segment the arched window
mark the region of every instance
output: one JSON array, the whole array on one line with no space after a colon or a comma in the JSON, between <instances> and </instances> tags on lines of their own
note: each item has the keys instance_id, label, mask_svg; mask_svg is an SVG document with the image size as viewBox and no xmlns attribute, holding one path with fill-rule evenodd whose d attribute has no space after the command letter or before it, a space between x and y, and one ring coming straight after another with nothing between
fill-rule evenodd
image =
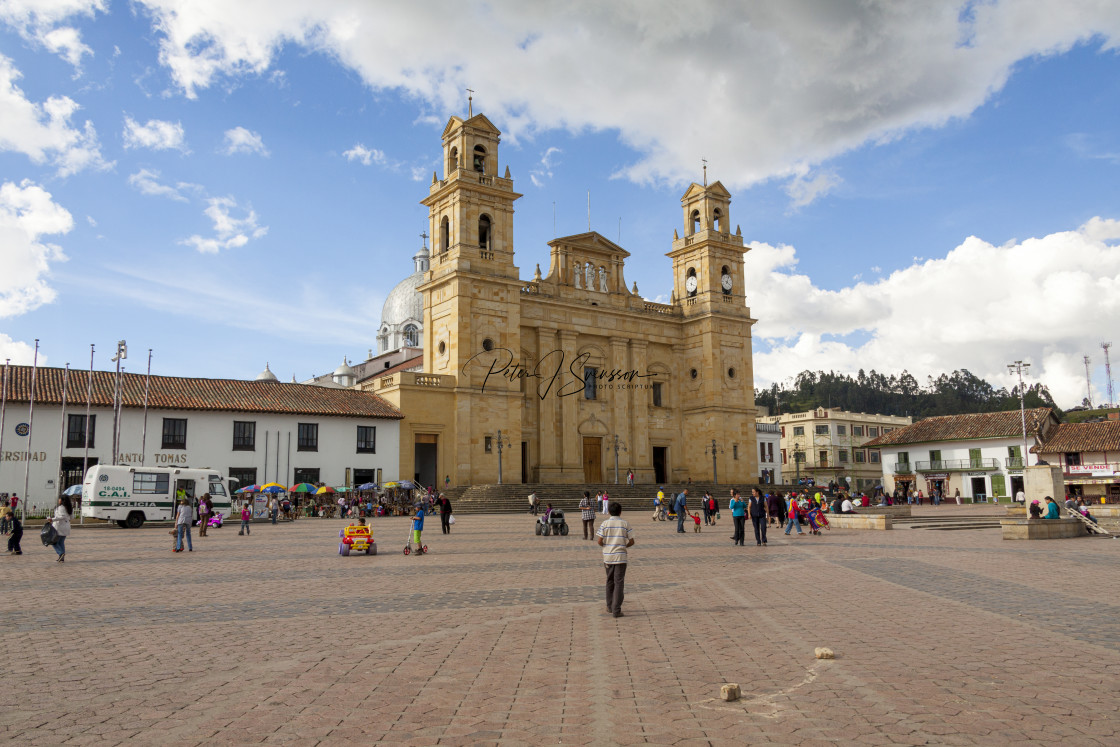
<instances>
[{"instance_id":1,"label":"arched window","mask_svg":"<svg viewBox=\"0 0 1120 747\"><path fill-rule=\"evenodd\" d=\"M686 277L686 290L688 297L695 297L697 293L698 281L696 270L693 268L689 268Z\"/></svg>"},{"instance_id":2,"label":"arched window","mask_svg":"<svg viewBox=\"0 0 1120 747\"><path fill-rule=\"evenodd\" d=\"M449 152L448 164L447 169L448 175L452 174L456 170L458 169L458 152L457 147L452 147Z\"/></svg>"},{"instance_id":3,"label":"arched window","mask_svg":"<svg viewBox=\"0 0 1120 747\"><path fill-rule=\"evenodd\" d=\"M714 229L718 232L722 232L722 226L723 226L721 209L715 208L713 211L712 225Z\"/></svg>"},{"instance_id":4,"label":"arched window","mask_svg":"<svg viewBox=\"0 0 1120 747\"><path fill-rule=\"evenodd\" d=\"M412 324L407 324L403 331L403 342L405 346L412 347L419 347L419 331L416 325Z\"/></svg>"},{"instance_id":5,"label":"arched window","mask_svg":"<svg viewBox=\"0 0 1120 747\"><path fill-rule=\"evenodd\" d=\"M485 173L486 149L481 145L474 146L473 165L474 170L479 173Z\"/></svg>"},{"instance_id":6,"label":"arched window","mask_svg":"<svg viewBox=\"0 0 1120 747\"><path fill-rule=\"evenodd\" d=\"M690 235L695 233L699 230L700 226L700 214L698 210L694 210L690 217Z\"/></svg>"},{"instance_id":7,"label":"arched window","mask_svg":"<svg viewBox=\"0 0 1120 747\"><path fill-rule=\"evenodd\" d=\"M732 285L733 281L729 267L725 265L721 270L721 288L724 295L731 295L732 291Z\"/></svg>"},{"instance_id":8,"label":"arched window","mask_svg":"<svg viewBox=\"0 0 1120 747\"><path fill-rule=\"evenodd\" d=\"M445 252L449 249L450 229L449 219L445 216L441 222L441 235L440 242L441 252Z\"/></svg>"},{"instance_id":9,"label":"arched window","mask_svg":"<svg viewBox=\"0 0 1120 747\"><path fill-rule=\"evenodd\" d=\"M484 214L480 216L478 223L478 239L479 247L486 249L490 247L491 231L491 221L488 215Z\"/></svg>"}]
</instances>

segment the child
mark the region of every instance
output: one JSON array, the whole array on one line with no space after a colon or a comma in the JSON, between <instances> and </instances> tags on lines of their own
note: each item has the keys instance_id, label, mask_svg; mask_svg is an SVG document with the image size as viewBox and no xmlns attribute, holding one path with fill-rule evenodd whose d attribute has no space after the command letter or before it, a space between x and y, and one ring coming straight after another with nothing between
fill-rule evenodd
<instances>
[{"instance_id":1,"label":"child","mask_svg":"<svg viewBox=\"0 0 1120 747\"><path fill-rule=\"evenodd\" d=\"M249 503L245 502L243 505L241 511L241 529L238 536L250 534L250 521L252 517L252 512Z\"/></svg>"},{"instance_id":2,"label":"child","mask_svg":"<svg viewBox=\"0 0 1120 747\"><path fill-rule=\"evenodd\" d=\"M416 555L421 555L423 546L421 540L425 513L422 505L418 505L414 515L412 530L412 538L417 547Z\"/></svg>"},{"instance_id":3,"label":"child","mask_svg":"<svg viewBox=\"0 0 1120 747\"><path fill-rule=\"evenodd\" d=\"M18 516L13 512L10 518L11 533L7 545L8 553L12 555L22 555L21 545L20 544L23 534L23 528Z\"/></svg>"},{"instance_id":4,"label":"child","mask_svg":"<svg viewBox=\"0 0 1120 747\"><path fill-rule=\"evenodd\" d=\"M694 532L697 533L701 533L701 520L699 514L693 514L686 510L687 515L691 517L695 521Z\"/></svg>"}]
</instances>

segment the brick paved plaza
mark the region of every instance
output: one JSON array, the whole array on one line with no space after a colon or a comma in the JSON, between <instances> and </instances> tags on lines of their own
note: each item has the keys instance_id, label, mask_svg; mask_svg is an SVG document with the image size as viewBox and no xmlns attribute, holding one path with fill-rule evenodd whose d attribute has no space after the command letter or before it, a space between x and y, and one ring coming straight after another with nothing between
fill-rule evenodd
<instances>
[{"instance_id":1,"label":"brick paved plaza","mask_svg":"<svg viewBox=\"0 0 1120 747\"><path fill-rule=\"evenodd\" d=\"M769 547L731 547L729 518L698 536L630 512L638 540L631 552L623 619L605 614L599 549L581 538L577 518L568 537L535 537L530 516L463 515L448 538L428 523L429 556L404 558L405 518L374 520L380 555L343 558L337 554L339 521L301 520L291 525L255 525L249 538L230 525L196 541L194 553L171 554L167 529L76 529L62 565L29 526L22 557L3 556L0 740L22 744L159 743L409 744L740 744L744 743L995 744L1029 741L1098 744L1120 743L1120 542L1110 540L1004 542L998 530L833 531L820 538L772 536ZM742 685L744 700L726 704L717 697L725 681ZM815 646L834 648L837 660L815 660Z\"/></svg>"}]
</instances>

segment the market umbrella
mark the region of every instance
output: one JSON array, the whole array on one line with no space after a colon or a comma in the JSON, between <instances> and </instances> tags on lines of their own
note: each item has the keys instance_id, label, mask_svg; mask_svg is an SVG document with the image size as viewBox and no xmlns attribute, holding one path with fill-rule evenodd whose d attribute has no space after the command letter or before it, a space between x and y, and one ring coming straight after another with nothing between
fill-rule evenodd
<instances>
[{"instance_id":1,"label":"market umbrella","mask_svg":"<svg viewBox=\"0 0 1120 747\"><path fill-rule=\"evenodd\" d=\"M72 496L81 494L82 490L82 484L76 484L63 491L63 495Z\"/></svg>"},{"instance_id":2,"label":"market umbrella","mask_svg":"<svg viewBox=\"0 0 1120 747\"><path fill-rule=\"evenodd\" d=\"M402 480L398 483L400 487L406 489L414 489L416 486L412 481L408 480Z\"/></svg>"},{"instance_id":3,"label":"market umbrella","mask_svg":"<svg viewBox=\"0 0 1120 747\"><path fill-rule=\"evenodd\" d=\"M369 490L373 490L377 488L377 484L370 482L359 485L357 489L362 491Z\"/></svg>"},{"instance_id":4,"label":"market umbrella","mask_svg":"<svg viewBox=\"0 0 1120 747\"><path fill-rule=\"evenodd\" d=\"M288 490L293 493L313 493L317 490L316 486L305 482L304 482L291 486Z\"/></svg>"},{"instance_id":5,"label":"market umbrella","mask_svg":"<svg viewBox=\"0 0 1120 747\"><path fill-rule=\"evenodd\" d=\"M239 494L243 493L260 492L260 485L254 484L238 489L235 493Z\"/></svg>"},{"instance_id":6,"label":"market umbrella","mask_svg":"<svg viewBox=\"0 0 1120 747\"><path fill-rule=\"evenodd\" d=\"M334 493L338 492L333 488L328 486L324 486L319 488L314 492L317 494L325 494Z\"/></svg>"},{"instance_id":7,"label":"market umbrella","mask_svg":"<svg viewBox=\"0 0 1120 747\"><path fill-rule=\"evenodd\" d=\"M261 492L273 492L275 491L269 491L270 488L275 488L281 490L287 490L284 486L278 483L273 482L267 483L261 486Z\"/></svg>"},{"instance_id":8,"label":"market umbrella","mask_svg":"<svg viewBox=\"0 0 1120 747\"><path fill-rule=\"evenodd\" d=\"M285 488L282 486L273 484L269 484L271 485L262 486L259 492L266 493L275 494L281 492L285 492Z\"/></svg>"},{"instance_id":9,"label":"market umbrella","mask_svg":"<svg viewBox=\"0 0 1120 747\"><path fill-rule=\"evenodd\" d=\"M385 488L396 488L400 486L400 483L396 481L385 482L384 485Z\"/></svg>"}]
</instances>

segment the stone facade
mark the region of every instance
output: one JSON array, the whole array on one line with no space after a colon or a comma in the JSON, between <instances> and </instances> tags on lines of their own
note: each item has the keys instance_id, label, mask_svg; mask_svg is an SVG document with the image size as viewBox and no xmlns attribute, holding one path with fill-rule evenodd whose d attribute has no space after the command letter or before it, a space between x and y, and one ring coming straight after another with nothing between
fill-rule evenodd
<instances>
[{"instance_id":1,"label":"stone facade","mask_svg":"<svg viewBox=\"0 0 1120 747\"><path fill-rule=\"evenodd\" d=\"M674 290L670 304L648 302L624 281L627 251L594 231L552 240L549 271L524 281L514 261L513 204L518 198L508 171L498 177L499 131L481 114L464 121L453 116L443 132L443 179L435 174L426 199L433 242L429 273L418 289L423 297L423 372L387 376L365 384L406 413L401 432L401 476L457 485L503 482L577 483L613 481L616 456L621 480L630 468L641 483L711 479L714 464L721 482L755 483L758 475L751 338L752 317L745 302L742 233L730 231L730 195L719 183L690 186L681 200L685 236L675 235L671 248Z\"/></svg>"}]
</instances>

